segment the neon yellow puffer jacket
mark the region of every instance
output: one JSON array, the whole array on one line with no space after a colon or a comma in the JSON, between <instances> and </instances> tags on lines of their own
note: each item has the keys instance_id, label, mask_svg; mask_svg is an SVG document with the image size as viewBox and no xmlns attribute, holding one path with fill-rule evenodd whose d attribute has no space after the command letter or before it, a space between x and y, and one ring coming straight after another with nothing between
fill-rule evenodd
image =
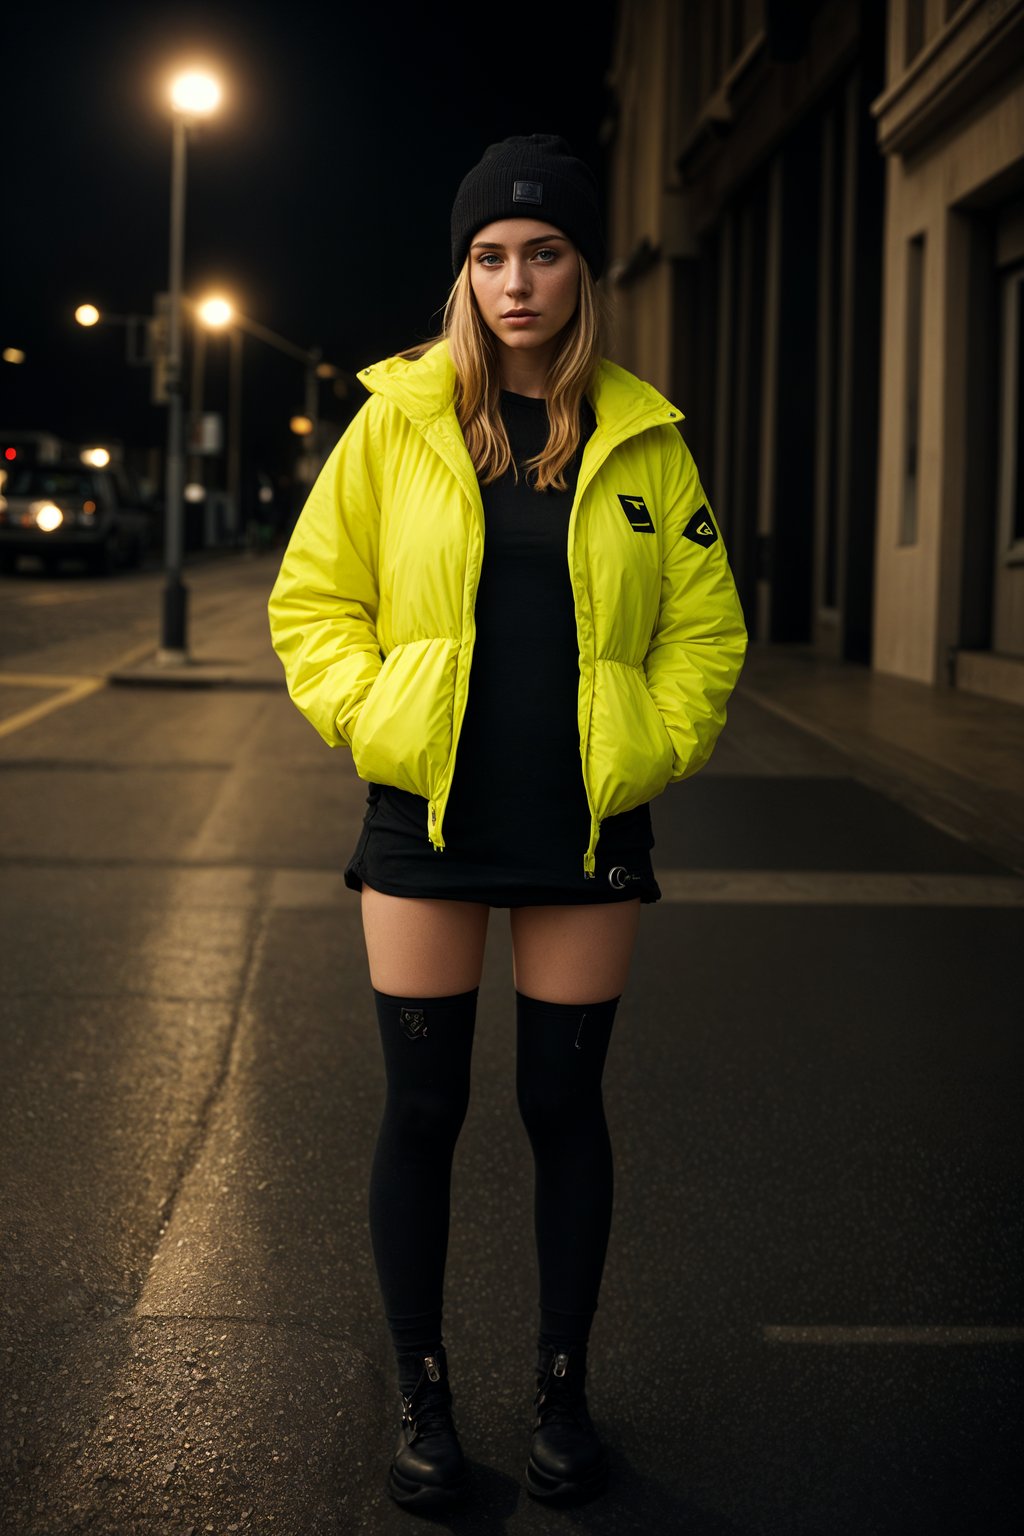
<instances>
[{"instance_id":1,"label":"neon yellow puffer jacket","mask_svg":"<svg viewBox=\"0 0 1024 1536\"><path fill-rule=\"evenodd\" d=\"M475 633L474 607L484 550L484 515L478 483L454 410L454 368L444 341L416 360L388 358L358 375L371 393L326 461L295 526L269 600L270 629L292 699L330 745L348 745L361 778L402 788L427 799L427 834L436 849L444 848L443 825L470 682ZM694 463L675 425L682 417L655 389L613 363L602 360L589 394L598 426L584 449L568 531L568 569L574 595L580 660L578 715L582 770L593 821L583 869L593 875L600 821L649 800L705 764L725 720L725 704L741 669L746 642L743 617L723 545Z\"/></svg>"}]
</instances>

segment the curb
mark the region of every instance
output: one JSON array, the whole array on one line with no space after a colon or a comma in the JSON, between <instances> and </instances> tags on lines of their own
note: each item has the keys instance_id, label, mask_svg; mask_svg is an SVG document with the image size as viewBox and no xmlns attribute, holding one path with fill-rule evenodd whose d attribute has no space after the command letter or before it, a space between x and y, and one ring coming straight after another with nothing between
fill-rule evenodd
<instances>
[{"instance_id":1,"label":"curb","mask_svg":"<svg viewBox=\"0 0 1024 1536\"><path fill-rule=\"evenodd\" d=\"M197 661L169 664L159 663L153 658L127 668L114 670L106 675L106 681L113 686L168 688L226 688L277 691L286 687L283 674L279 677L268 671L262 672L242 665Z\"/></svg>"}]
</instances>

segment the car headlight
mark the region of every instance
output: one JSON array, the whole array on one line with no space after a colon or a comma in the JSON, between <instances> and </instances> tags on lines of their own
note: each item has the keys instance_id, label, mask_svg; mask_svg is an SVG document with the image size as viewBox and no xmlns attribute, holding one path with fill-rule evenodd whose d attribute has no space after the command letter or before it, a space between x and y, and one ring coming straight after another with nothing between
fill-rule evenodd
<instances>
[{"instance_id":1,"label":"car headlight","mask_svg":"<svg viewBox=\"0 0 1024 1536\"><path fill-rule=\"evenodd\" d=\"M61 526L64 521L64 515L60 507L51 501L39 501L30 504L29 512L37 527L44 532L52 532Z\"/></svg>"}]
</instances>

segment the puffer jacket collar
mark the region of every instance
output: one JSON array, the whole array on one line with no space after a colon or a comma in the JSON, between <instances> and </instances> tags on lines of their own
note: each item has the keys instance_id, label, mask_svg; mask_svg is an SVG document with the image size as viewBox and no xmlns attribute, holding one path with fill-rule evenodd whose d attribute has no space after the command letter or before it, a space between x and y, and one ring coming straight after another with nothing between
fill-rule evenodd
<instances>
[{"instance_id":1,"label":"puffer jacket collar","mask_svg":"<svg viewBox=\"0 0 1024 1536\"><path fill-rule=\"evenodd\" d=\"M454 408L455 370L445 339L417 359L393 356L360 370L358 377L367 389L388 398L402 411L450 467L473 502L479 501L479 489ZM684 415L652 386L607 359L600 360L588 395L595 413L597 427L584 452L577 493L581 493L608 453L619 443L651 427L680 422Z\"/></svg>"}]
</instances>

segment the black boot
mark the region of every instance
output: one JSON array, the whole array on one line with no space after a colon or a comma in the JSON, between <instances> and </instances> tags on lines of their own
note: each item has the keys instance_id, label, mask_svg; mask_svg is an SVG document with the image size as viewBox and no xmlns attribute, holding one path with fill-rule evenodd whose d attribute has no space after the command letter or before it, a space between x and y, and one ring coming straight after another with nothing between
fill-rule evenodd
<instances>
[{"instance_id":1,"label":"black boot","mask_svg":"<svg viewBox=\"0 0 1024 1536\"><path fill-rule=\"evenodd\" d=\"M442 1344L431 1354L398 1356L402 1411L402 1422L398 1445L388 1475L388 1492L400 1504L411 1509L435 1509L458 1501L468 1489L469 1477L451 1411L452 1396L448 1381L446 1351Z\"/></svg>"},{"instance_id":2,"label":"black boot","mask_svg":"<svg viewBox=\"0 0 1024 1536\"><path fill-rule=\"evenodd\" d=\"M580 1502L604 1491L608 1471L607 1456L591 1420L585 1399L586 1346L560 1350L539 1346L537 1373L536 1418L525 1477L528 1492L540 1499Z\"/></svg>"}]
</instances>

